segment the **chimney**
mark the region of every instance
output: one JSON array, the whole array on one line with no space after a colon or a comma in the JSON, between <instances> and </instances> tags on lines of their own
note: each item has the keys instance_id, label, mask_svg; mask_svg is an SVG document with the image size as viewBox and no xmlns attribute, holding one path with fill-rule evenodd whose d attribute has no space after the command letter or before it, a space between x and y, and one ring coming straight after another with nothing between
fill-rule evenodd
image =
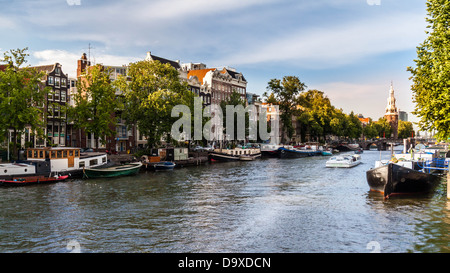
<instances>
[{"instance_id":1,"label":"chimney","mask_svg":"<svg viewBox=\"0 0 450 273\"><path fill-rule=\"evenodd\" d=\"M77 78L81 76L85 71L88 66L90 66L90 62L87 59L86 53L83 53L80 59L77 64Z\"/></svg>"},{"instance_id":2,"label":"chimney","mask_svg":"<svg viewBox=\"0 0 450 273\"><path fill-rule=\"evenodd\" d=\"M149 51L148 50L147 55L145 60L150 61L148 60L152 60L151 56L151 52Z\"/></svg>"}]
</instances>

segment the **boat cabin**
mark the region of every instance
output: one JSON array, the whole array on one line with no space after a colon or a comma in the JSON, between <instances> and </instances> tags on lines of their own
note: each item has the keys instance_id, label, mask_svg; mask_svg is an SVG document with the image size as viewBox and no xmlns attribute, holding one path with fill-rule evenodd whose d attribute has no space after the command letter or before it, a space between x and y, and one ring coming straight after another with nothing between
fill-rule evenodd
<instances>
[{"instance_id":1,"label":"boat cabin","mask_svg":"<svg viewBox=\"0 0 450 273\"><path fill-rule=\"evenodd\" d=\"M81 149L72 147L46 147L42 148L28 148L26 154L29 161L51 161L51 171L64 171L77 170L85 168L89 168L103 165L107 163L107 157L106 153L92 152L85 153L81 153Z\"/></svg>"},{"instance_id":2,"label":"boat cabin","mask_svg":"<svg viewBox=\"0 0 450 273\"><path fill-rule=\"evenodd\" d=\"M258 154L261 152L259 148L258 149L256 148L243 149L239 148L236 148L232 149L215 149L214 152L221 153L233 156L248 155L253 155Z\"/></svg>"}]
</instances>

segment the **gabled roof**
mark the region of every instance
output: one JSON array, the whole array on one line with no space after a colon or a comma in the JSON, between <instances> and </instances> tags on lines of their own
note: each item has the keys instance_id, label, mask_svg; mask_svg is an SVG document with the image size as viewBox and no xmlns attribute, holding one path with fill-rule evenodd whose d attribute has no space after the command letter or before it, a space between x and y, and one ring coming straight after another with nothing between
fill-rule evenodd
<instances>
[{"instance_id":1,"label":"gabled roof","mask_svg":"<svg viewBox=\"0 0 450 273\"><path fill-rule=\"evenodd\" d=\"M56 67L56 63L54 64L48 65L34 66L30 67L35 69L39 72L44 72L48 73L52 72L55 68Z\"/></svg>"},{"instance_id":2,"label":"gabled roof","mask_svg":"<svg viewBox=\"0 0 450 273\"><path fill-rule=\"evenodd\" d=\"M158 61L163 64L167 64L168 63L173 67L178 70L179 69L181 69L181 66L179 62L167 59L153 55L149 52L148 51L146 59L148 60L149 59L156 61Z\"/></svg>"},{"instance_id":3,"label":"gabled roof","mask_svg":"<svg viewBox=\"0 0 450 273\"><path fill-rule=\"evenodd\" d=\"M243 81L247 81L246 80L243 75L242 73L239 73L235 71L225 68L223 68L221 72L223 74L224 74L228 73L231 77L235 79L239 79L239 75L241 76Z\"/></svg>"},{"instance_id":4,"label":"gabled roof","mask_svg":"<svg viewBox=\"0 0 450 273\"><path fill-rule=\"evenodd\" d=\"M188 79L192 76L196 76L201 84L203 85L203 80L207 72L216 70L216 68L210 68L208 69L190 70L188 73Z\"/></svg>"}]
</instances>

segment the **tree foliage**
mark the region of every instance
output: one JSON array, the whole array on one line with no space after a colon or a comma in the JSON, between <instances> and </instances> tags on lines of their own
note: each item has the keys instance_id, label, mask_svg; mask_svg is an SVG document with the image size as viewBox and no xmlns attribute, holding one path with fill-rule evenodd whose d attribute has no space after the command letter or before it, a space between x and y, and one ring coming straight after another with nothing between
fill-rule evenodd
<instances>
[{"instance_id":1,"label":"tree foliage","mask_svg":"<svg viewBox=\"0 0 450 273\"><path fill-rule=\"evenodd\" d=\"M148 145L152 147L159 144L163 136L167 136L170 133L172 125L179 117L171 117L172 108L177 105L184 105L188 106L193 114L194 93L189 90L186 82L180 82L178 71L169 64L162 64L158 61L144 60L130 64L128 72L129 81L123 78L119 80L125 97L125 110L123 116L129 125L137 125L141 134L147 137Z\"/></svg>"},{"instance_id":2,"label":"tree foliage","mask_svg":"<svg viewBox=\"0 0 450 273\"><path fill-rule=\"evenodd\" d=\"M417 47L417 59L414 60L416 67L407 67L407 71L411 72L413 99L416 105L413 113L419 117L419 126L421 130L431 131L436 130L438 139L448 139L450 136L450 3L446 0L427 0L428 24L426 34L428 35L424 42Z\"/></svg>"},{"instance_id":3,"label":"tree foliage","mask_svg":"<svg viewBox=\"0 0 450 273\"><path fill-rule=\"evenodd\" d=\"M269 91L273 94L273 98L269 97L272 101L274 97L278 103L280 112L280 118L282 125L282 139L287 140L291 139L294 133L294 129L292 125L292 117L297 111L297 101L299 94L305 90L306 86L298 77L294 76L285 76L282 80L278 79L274 79L270 80L267 87L267 91ZM265 93L266 98L268 93Z\"/></svg>"},{"instance_id":4,"label":"tree foliage","mask_svg":"<svg viewBox=\"0 0 450 273\"><path fill-rule=\"evenodd\" d=\"M116 89L110 79L109 72L102 65L97 65L89 68L85 76L80 79L77 84L77 93L73 95L75 107L66 109L70 120L74 121L74 128L82 129L87 133L94 134L95 138L100 140L104 145L107 137L115 136L116 132L117 117L114 112L120 111L122 106L116 94ZM96 140L96 149L98 144Z\"/></svg>"},{"instance_id":5,"label":"tree foliage","mask_svg":"<svg viewBox=\"0 0 450 273\"><path fill-rule=\"evenodd\" d=\"M220 102L220 107L222 111L223 115L223 124L224 128L227 128L227 106L233 106L233 110L236 106L241 105L244 109L246 106L246 102L236 90L233 90L233 91L227 99ZM238 140L238 118L239 118L237 113L234 113L234 120L233 124L234 128L233 130L234 134L233 136L229 136L234 142L234 140ZM245 135L248 135L249 119L249 115L247 111L245 114L245 126L244 131Z\"/></svg>"},{"instance_id":6,"label":"tree foliage","mask_svg":"<svg viewBox=\"0 0 450 273\"><path fill-rule=\"evenodd\" d=\"M401 138L405 138L412 137L414 134L413 124L411 122L399 120L398 129L398 137Z\"/></svg>"},{"instance_id":7,"label":"tree foliage","mask_svg":"<svg viewBox=\"0 0 450 273\"><path fill-rule=\"evenodd\" d=\"M12 129L14 133L14 151L13 155L16 155L17 142L21 134L25 132L28 126L37 137L44 136L44 129L43 106L48 92L48 88L44 88L40 81L43 80L44 73L40 72L33 68L27 67L21 67L27 62L26 58L30 55L26 53L28 47L23 49L13 49L4 53L4 57L1 61L7 65L4 71L0 71L0 139L4 139L8 130Z\"/></svg>"}]
</instances>

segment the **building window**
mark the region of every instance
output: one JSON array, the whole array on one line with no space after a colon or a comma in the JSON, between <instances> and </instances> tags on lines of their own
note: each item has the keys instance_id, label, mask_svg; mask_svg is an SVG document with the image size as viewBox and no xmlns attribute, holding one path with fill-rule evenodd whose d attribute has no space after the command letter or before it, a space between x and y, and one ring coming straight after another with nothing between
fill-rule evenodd
<instances>
[{"instance_id":1,"label":"building window","mask_svg":"<svg viewBox=\"0 0 450 273\"><path fill-rule=\"evenodd\" d=\"M66 78L61 78L61 85L62 87L66 87L67 85Z\"/></svg>"},{"instance_id":2,"label":"building window","mask_svg":"<svg viewBox=\"0 0 450 273\"><path fill-rule=\"evenodd\" d=\"M55 101L59 101L60 99L60 93L57 89L56 92L54 94L54 99Z\"/></svg>"},{"instance_id":3,"label":"building window","mask_svg":"<svg viewBox=\"0 0 450 273\"><path fill-rule=\"evenodd\" d=\"M57 117L59 117L59 114L60 106L55 106L54 112L54 116Z\"/></svg>"},{"instance_id":4,"label":"building window","mask_svg":"<svg viewBox=\"0 0 450 273\"><path fill-rule=\"evenodd\" d=\"M47 113L48 111L48 117L53 117L53 108L50 104L48 107Z\"/></svg>"},{"instance_id":5,"label":"building window","mask_svg":"<svg viewBox=\"0 0 450 273\"><path fill-rule=\"evenodd\" d=\"M55 77L55 87L58 87L59 89L60 85L60 78L59 77Z\"/></svg>"},{"instance_id":6,"label":"building window","mask_svg":"<svg viewBox=\"0 0 450 273\"><path fill-rule=\"evenodd\" d=\"M66 102L66 91L61 91L61 102Z\"/></svg>"},{"instance_id":7,"label":"building window","mask_svg":"<svg viewBox=\"0 0 450 273\"><path fill-rule=\"evenodd\" d=\"M60 71L61 71L59 67L56 67L55 69L55 73L56 75L60 75Z\"/></svg>"},{"instance_id":8,"label":"building window","mask_svg":"<svg viewBox=\"0 0 450 273\"><path fill-rule=\"evenodd\" d=\"M49 76L48 79L48 84L50 85L54 85L54 77L53 76Z\"/></svg>"}]
</instances>

